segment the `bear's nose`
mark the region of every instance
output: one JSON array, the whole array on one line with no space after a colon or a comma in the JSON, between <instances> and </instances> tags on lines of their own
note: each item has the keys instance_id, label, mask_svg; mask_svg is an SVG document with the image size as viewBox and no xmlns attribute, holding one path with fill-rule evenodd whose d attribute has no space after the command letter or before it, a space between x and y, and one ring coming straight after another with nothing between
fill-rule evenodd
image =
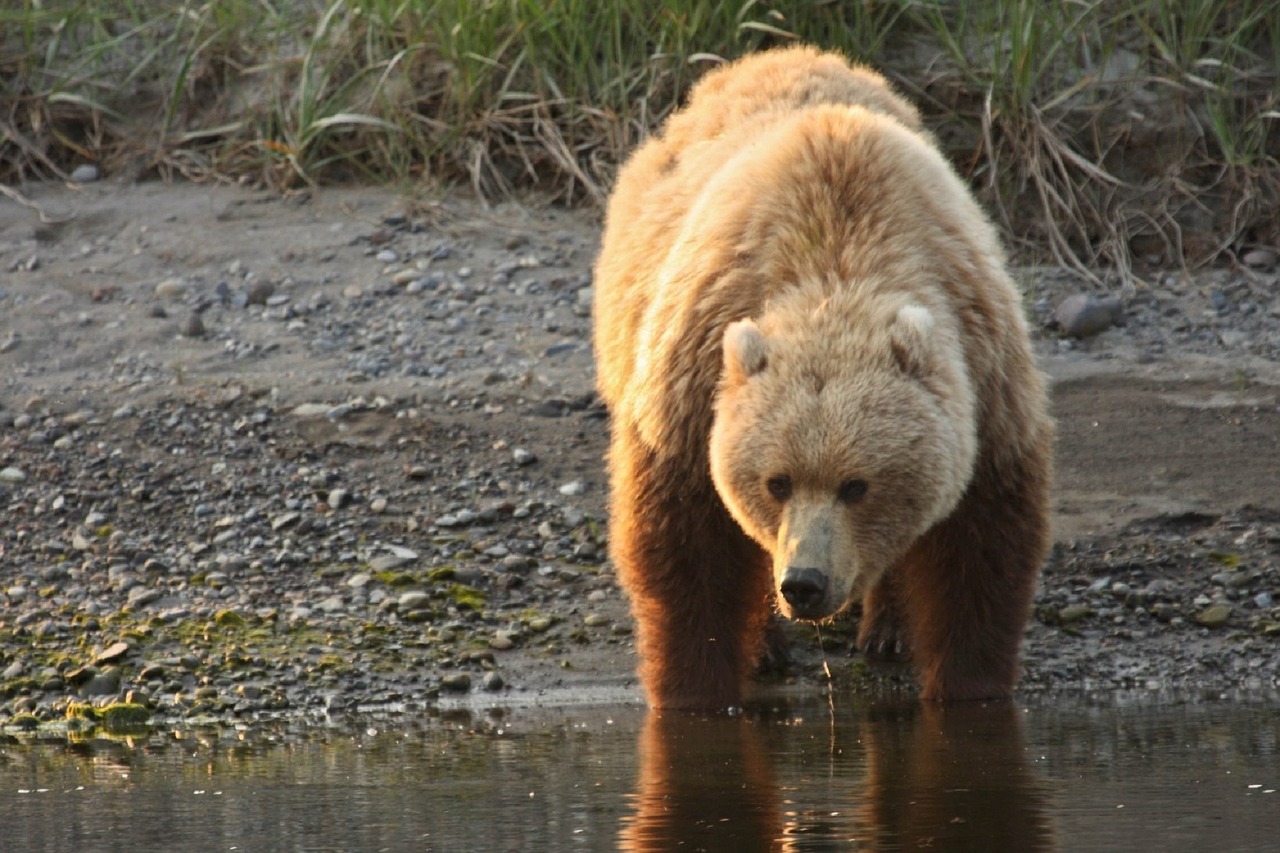
<instances>
[{"instance_id":1,"label":"bear's nose","mask_svg":"<svg viewBox=\"0 0 1280 853\"><path fill-rule=\"evenodd\" d=\"M780 585L780 591L783 597L793 609L796 615L803 618L819 613L826 596L828 577L817 569L791 567L786 570Z\"/></svg>"}]
</instances>

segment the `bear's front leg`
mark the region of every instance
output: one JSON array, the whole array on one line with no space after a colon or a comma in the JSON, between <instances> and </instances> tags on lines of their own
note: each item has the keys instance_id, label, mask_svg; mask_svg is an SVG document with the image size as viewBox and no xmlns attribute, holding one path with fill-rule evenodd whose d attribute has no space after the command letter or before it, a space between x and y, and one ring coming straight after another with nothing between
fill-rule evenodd
<instances>
[{"instance_id":1,"label":"bear's front leg","mask_svg":"<svg viewBox=\"0 0 1280 853\"><path fill-rule=\"evenodd\" d=\"M766 554L741 531L721 503L705 470L690 470L687 462L651 452L631 431L617 426L610 455L612 492L610 512L610 550L622 586L628 594L636 624L641 679L650 705L655 708L717 710L740 704L745 683L757 659L771 604L772 584Z\"/></svg>"},{"instance_id":2,"label":"bear's front leg","mask_svg":"<svg viewBox=\"0 0 1280 853\"><path fill-rule=\"evenodd\" d=\"M1035 585L1051 541L1047 509L1050 474L1046 453L1039 458L1025 458L1004 473L980 470L957 510L925 535L903 564L902 605L910 626L913 659L920 672L923 699L947 700L1004 698L1010 696L1019 673L1019 652L1029 617Z\"/></svg>"},{"instance_id":3,"label":"bear's front leg","mask_svg":"<svg viewBox=\"0 0 1280 853\"><path fill-rule=\"evenodd\" d=\"M888 662L900 662L908 657L910 645L906 627L901 615L900 595L896 588L898 574L891 568L863 597L856 647L867 659Z\"/></svg>"}]
</instances>

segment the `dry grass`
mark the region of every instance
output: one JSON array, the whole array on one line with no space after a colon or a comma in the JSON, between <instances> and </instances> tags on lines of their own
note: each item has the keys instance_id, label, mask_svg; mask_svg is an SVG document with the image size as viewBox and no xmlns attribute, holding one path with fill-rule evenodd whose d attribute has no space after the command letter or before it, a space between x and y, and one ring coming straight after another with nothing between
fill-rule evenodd
<instances>
[{"instance_id":1,"label":"dry grass","mask_svg":"<svg viewBox=\"0 0 1280 853\"><path fill-rule=\"evenodd\" d=\"M17 10L0 10L0 179L12 195L26 179L66 178L77 163L94 162L110 173L258 183L280 189L331 181L466 182L491 197L534 189L573 203L602 203L619 160L666 116L708 64L797 38L831 47L887 70L920 103L939 138L1023 251L1091 273L1149 262L1199 264L1280 240L1280 0L1015 0L1011 2L776 0L221 0L216 2L24 0Z\"/></svg>"}]
</instances>

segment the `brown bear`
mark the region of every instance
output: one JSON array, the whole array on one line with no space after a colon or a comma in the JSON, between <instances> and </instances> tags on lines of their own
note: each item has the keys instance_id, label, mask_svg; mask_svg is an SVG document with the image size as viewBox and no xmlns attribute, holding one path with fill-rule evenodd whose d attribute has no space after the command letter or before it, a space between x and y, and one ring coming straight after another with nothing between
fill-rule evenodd
<instances>
[{"instance_id":1,"label":"brown bear","mask_svg":"<svg viewBox=\"0 0 1280 853\"><path fill-rule=\"evenodd\" d=\"M720 708L736 704L760 651L773 600L785 616L822 621L852 601L863 602L858 645L872 652L906 643L928 700L1009 696L1018 674L1018 654L1034 587L1049 542L1047 511L1053 432L1042 378L1033 364L1019 293L1009 278L996 232L965 186L921 129L918 113L881 78L836 56L801 47L750 56L706 75L658 137L643 144L621 171L608 211L595 282L594 335L599 390L611 413L611 553L637 622L642 681L653 707Z\"/></svg>"}]
</instances>

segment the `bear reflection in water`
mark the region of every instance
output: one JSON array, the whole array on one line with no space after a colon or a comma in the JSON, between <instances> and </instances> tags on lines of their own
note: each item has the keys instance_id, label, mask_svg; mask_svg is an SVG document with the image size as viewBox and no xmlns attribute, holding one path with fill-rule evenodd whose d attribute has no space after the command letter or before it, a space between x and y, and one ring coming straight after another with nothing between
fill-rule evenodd
<instances>
[{"instance_id":1,"label":"bear reflection in water","mask_svg":"<svg viewBox=\"0 0 1280 853\"><path fill-rule=\"evenodd\" d=\"M918 850L1033 853L1055 849L1042 786L1030 770L1019 710L1010 702L876 706L856 719L832 722L765 713L735 717L650 713L640 737L641 767L632 814L624 821L619 847L627 851L664 851L674 849L753 851L844 850ZM813 733L797 735L796 725Z\"/></svg>"}]
</instances>

